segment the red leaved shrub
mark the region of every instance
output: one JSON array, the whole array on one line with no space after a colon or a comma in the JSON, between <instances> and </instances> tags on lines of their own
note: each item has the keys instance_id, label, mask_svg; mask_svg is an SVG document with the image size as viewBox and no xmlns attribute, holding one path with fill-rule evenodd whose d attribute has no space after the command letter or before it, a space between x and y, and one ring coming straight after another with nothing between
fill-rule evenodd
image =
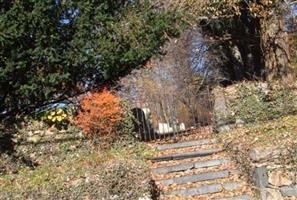
<instances>
[{"instance_id":1,"label":"red leaved shrub","mask_svg":"<svg viewBox=\"0 0 297 200\"><path fill-rule=\"evenodd\" d=\"M120 103L120 99L114 95L109 91L107 89L103 89L102 91L89 94L81 100L80 105L81 109L77 116L76 115L75 121L76 125L80 127L86 135L87 137L91 139L95 142L99 142L100 146L105 147L109 145L114 139L116 130L116 126L122 121L123 117L123 112Z\"/></svg>"}]
</instances>

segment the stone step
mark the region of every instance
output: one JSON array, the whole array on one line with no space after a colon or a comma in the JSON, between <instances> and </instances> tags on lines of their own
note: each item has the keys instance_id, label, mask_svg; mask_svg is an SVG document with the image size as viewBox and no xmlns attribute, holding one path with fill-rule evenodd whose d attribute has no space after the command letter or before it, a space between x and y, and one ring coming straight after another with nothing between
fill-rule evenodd
<instances>
[{"instance_id":1,"label":"stone step","mask_svg":"<svg viewBox=\"0 0 297 200\"><path fill-rule=\"evenodd\" d=\"M219 198L215 200L249 200L250 198L250 196L246 194L247 195L235 196L233 197Z\"/></svg>"},{"instance_id":2,"label":"stone step","mask_svg":"<svg viewBox=\"0 0 297 200\"><path fill-rule=\"evenodd\" d=\"M202 173L188 176L176 177L158 181L162 184L165 185L180 184L193 183L203 181L219 179L226 178L229 176L231 172L228 170L223 170L225 171L210 172Z\"/></svg>"},{"instance_id":3,"label":"stone step","mask_svg":"<svg viewBox=\"0 0 297 200\"><path fill-rule=\"evenodd\" d=\"M242 184L234 183L227 183L225 184L217 184L207 185L195 188L183 189L179 190L175 190L168 192L164 193L164 196L173 196L177 195L182 196L187 196L202 195L209 194L218 193L224 190L229 190L229 191L237 189L242 186L240 185ZM229 187L230 184L236 186L236 188L234 187Z\"/></svg>"},{"instance_id":4,"label":"stone step","mask_svg":"<svg viewBox=\"0 0 297 200\"><path fill-rule=\"evenodd\" d=\"M281 187L280 192L281 190L282 195L288 197L297 197L297 185L293 185L291 186L285 186Z\"/></svg>"},{"instance_id":5,"label":"stone step","mask_svg":"<svg viewBox=\"0 0 297 200\"><path fill-rule=\"evenodd\" d=\"M190 158L198 157L202 157L210 155L220 152L224 150L222 148L218 148L216 149L212 149L197 151L183 153L175 154L171 154L158 157L152 158L150 159L153 161L158 162L162 161L177 160L185 159Z\"/></svg>"},{"instance_id":6,"label":"stone step","mask_svg":"<svg viewBox=\"0 0 297 200\"><path fill-rule=\"evenodd\" d=\"M216 142L216 140L214 139L205 139L203 140L199 140L183 142L170 144L166 144L157 146L157 149L160 150L164 150L173 149L189 147L205 145L210 144L215 144Z\"/></svg>"},{"instance_id":7,"label":"stone step","mask_svg":"<svg viewBox=\"0 0 297 200\"><path fill-rule=\"evenodd\" d=\"M163 174L177 172L189 170L194 169L204 168L218 166L227 163L231 162L230 161L226 159L215 159L217 160L212 160L196 162L188 163L181 164L164 167L161 167L153 169L152 172L158 174Z\"/></svg>"}]
</instances>

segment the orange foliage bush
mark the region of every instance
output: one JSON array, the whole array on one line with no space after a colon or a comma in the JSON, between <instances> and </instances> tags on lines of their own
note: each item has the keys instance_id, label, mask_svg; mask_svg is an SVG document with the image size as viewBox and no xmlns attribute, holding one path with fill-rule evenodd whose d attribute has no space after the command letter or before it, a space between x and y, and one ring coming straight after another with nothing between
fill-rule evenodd
<instances>
[{"instance_id":1,"label":"orange foliage bush","mask_svg":"<svg viewBox=\"0 0 297 200\"><path fill-rule=\"evenodd\" d=\"M99 141L101 145L105 146L111 143L114 138L115 134L115 129L119 122L121 122L123 118L123 112L120 103L120 99L114 95L106 89L101 90L103 91L90 94L83 98L80 103L81 110L76 117L75 120L76 125L80 127L86 135L86 136L94 141Z\"/></svg>"}]
</instances>

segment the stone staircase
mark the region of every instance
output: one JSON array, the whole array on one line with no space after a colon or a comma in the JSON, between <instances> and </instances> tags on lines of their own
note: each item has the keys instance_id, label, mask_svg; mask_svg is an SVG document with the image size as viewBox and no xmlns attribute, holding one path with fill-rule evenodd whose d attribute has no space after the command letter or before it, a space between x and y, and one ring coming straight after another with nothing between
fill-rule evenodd
<instances>
[{"instance_id":1,"label":"stone staircase","mask_svg":"<svg viewBox=\"0 0 297 200\"><path fill-rule=\"evenodd\" d=\"M241 174L236 168L236 164L231 159L226 151L224 151L223 145L218 143L215 139L202 139L198 140L195 140L169 144L156 145L154 146L158 151L158 155L150 160L152 176L160 192L160 199L164 200L187 199L210 200L250 200L255 199L250 186Z\"/></svg>"}]
</instances>

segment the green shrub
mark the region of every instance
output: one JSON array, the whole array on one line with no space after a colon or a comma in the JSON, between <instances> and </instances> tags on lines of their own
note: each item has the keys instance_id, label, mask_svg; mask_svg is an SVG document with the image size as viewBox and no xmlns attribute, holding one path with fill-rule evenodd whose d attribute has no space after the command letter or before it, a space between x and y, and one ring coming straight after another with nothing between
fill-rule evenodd
<instances>
[{"instance_id":1,"label":"green shrub","mask_svg":"<svg viewBox=\"0 0 297 200\"><path fill-rule=\"evenodd\" d=\"M134 128L133 123L133 119L134 117L132 112L131 111L127 101L123 100L121 101L121 105L123 112L123 118L122 122L119 126L117 132L118 130L118 134L123 135L127 135L125 134L131 135L131 134L133 135Z\"/></svg>"},{"instance_id":2,"label":"green shrub","mask_svg":"<svg viewBox=\"0 0 297 200\"><path fill-rule=\"evenodd\" d=\"M67 1L51 1L37 0L35 1L1 1L0 26L0 61L1 65L0 76L0 91L1 97L0 112L4 117L8 116L14 118L16 114L30 113L40 107L79 94L87 89L96 88L106 82L112 82L135 68L141 67L152 56L158 53L160 49L169 37L177 37L185 25L181 19L183 14L177 11L173 12L157 9L148 1L128 1L93 1L89 0Z\"/></svg>"},{"instance_id":3,"label":"green shrub","mask_svg":"<svg viewBox=\"0 0 297 200\"><path fill-rule=\"evenodd\" d=\"M117 144L125 145L127 144L134 143L137 136L134 129L134 122L133 124L134 117L127 102L124 100L121 101L121 106L123 110L123 118L121 122L122 123L119 123L116 129L117 135Z\"/></svg>"},{"instance_id":4,"label":"green shrub","mask_svg":"<svg viewBox=\"0 0 297 200\"><path fill-rule=\"evenodd\" d=\"M232 122L238 119L243 120L248 123L249 122L262 121L274 119L279 117L297 113L297 107L296 96L291 89L284 87L279 86L268 90L269 89L264 88L257 84L241 84L236 86L237 96L233 99L228 102L228 107L232 114L229 116Z\"/></svg>"}]
</instances>

